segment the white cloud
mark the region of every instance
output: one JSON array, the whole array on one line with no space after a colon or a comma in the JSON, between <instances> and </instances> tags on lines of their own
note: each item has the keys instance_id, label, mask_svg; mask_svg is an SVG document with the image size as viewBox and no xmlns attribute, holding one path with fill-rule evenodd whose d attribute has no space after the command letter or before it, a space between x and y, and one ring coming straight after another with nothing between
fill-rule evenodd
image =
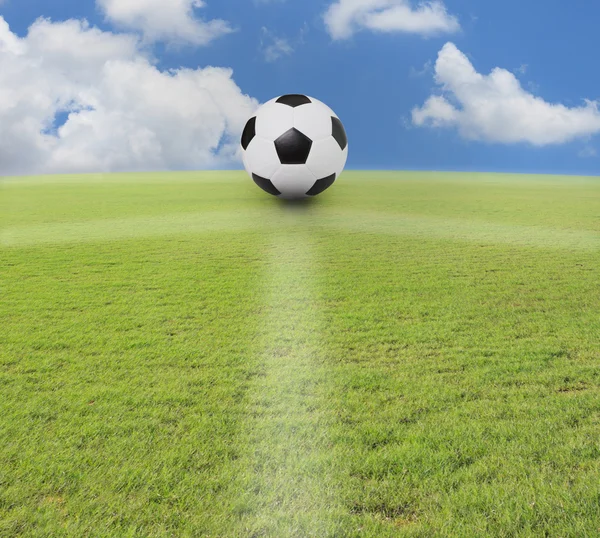
<instances>
[{"instance_id":1,"label":"white cloud","mask_svg":"<svg viewBox=\"0 0 600 538\"><path fill-rule=\"evenodd\" d=\"M0 16L0 175L14 175L39 173L120 171L133 170L196 169L228 166L239 160L239 138L245 122L259 105L257 101L243 94L233 80L231 69L214 67L160 71L154 65L133 35L117 35L89 27L85 21L72 20L55 23L40 18L31 26L26 37L20 38L11 32L7 23ZM56 115L68 113L67 122L57 129L53 128Z\"/></svg>"},{"instance_id":2,"label":"white cloud","mask_svg":"<svg viewBox=\"0 0 600 538\"><path fill-rule=\"evenodd\" d=\"M260 48L266 61L271 62L275 61L283 56L290 55L294 50L288 39L276 36L265 27L261 27L261 33Z\"/></svg>"},{"instance_id":3,"label":"white cloud","mask_svg":"<svg viewBox=\"0 0 600 538\"><path fill-rule=\"evenodd\" d=\"M443 3L437 0L419 3L416 7L412 7L409 0L339 0L330 6L324 16L324 20L329 33L333 39L345 39L351 37L353 33L361 28L382 32L402 32L419 34L424 36L439 33L452 33L459 30L460 26L456 17L448 13Z\"/></svg>"},{"instance_id":4,"label":"white cloud","mask_svg":"<svg viewBox=\"0 0 600 538\"><path fill-rule=\"evenodd\" d=\"M204 45L216 38L233 30L226 21L216 19L208 21L204 21L195 15L195 9L204 7L206 3L202 0L96 0L98 7L102 10L109 21L126 28L141 31L146 42L163 41L175 44L181 44L188 43L196 45Z\"/></svg>"},{"instance_id":5,"label":"white cloud","mask_svg":"<svg viewBox=\"0 0 600 538\"><path fill-rule=\"evenodd\" d=\"M597 157L597 153L596 149L588 145L587 145L579 151L578 155L583 158Z\"/></svg>"},{"instance_id":6,"label":"white cloud","mask_svg":"<svg viewBox=\"0 0 600 538\"><path fill-rule=\"evenodd\" d=\"M285 56L289 56L299 47L305 44L305 37L309 30L309 25L305 22L299 30L298 34L296 38L287 38L277 36L266 27L261 27L261 35L260 39L259 50L267 62L273 62Z\"/></svg>"},{"instance_id":7,"label":"white cloud","mask_svg":"<svg viewBox=\"0 0 600 538\"><path fill-rule=\"evenodd\" d=\"M528 64L520 64L522 65L512 71L516 74L525 75L527 72L528 68Z\"/></svg>"},{"instance_id":8,"label":"white cloud","mask_svg":"<svg viewBox=\"0 0 600 538\"><path fill-rule=\"evenodd\" d=\"M430 60L428 60L421 69L416 69L415 67L411 66L409 70L409 77L414 78L418 78L430 73L433 71L433 62Z\"/></svg>"},{"instance_id":9,"label":"white cloud","mask_svg":"<svg viewBox=\"0 0 600 538\"><path fill-rule=\"evenodd\" d=\"M600 114L597 101L584 100L585 105L570 108L558 103L550 103L524 90L514 74L505 69L494 68L488 76L477 72L467 57L453 43L448 43L440 50L435 66L435 80L445 95L434 95L428 98L422 107L415 107L412 112L413 124L420 126L427 125L435 127L457 127L463 138L510 144L524 142L539 146L563 143L600 132Z\"/></svg>"}]
</instances>

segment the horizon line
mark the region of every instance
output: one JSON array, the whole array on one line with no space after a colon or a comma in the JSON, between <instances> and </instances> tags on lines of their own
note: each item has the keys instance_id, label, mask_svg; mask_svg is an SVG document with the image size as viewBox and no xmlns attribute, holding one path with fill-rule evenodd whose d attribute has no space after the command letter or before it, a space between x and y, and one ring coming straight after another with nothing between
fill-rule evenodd
<instances>
[{"instance_id":1,"label":"horizon line","mask_svg":"<svg viewBox=\"0 0 600 538\"><path fill-rule=\"evenodd\" d=\"M548 171L511 171L475 169L444 169L436 168L432 169L416 168L347 168L340 175L344 172L371 172L384 173L388 172L407 173L412 172L416 173L479 174L534 176L544 175L549 176L588 177L593 178L600 177L600 172L595 173L589 172L570 172ZM182 174L219 172L224 173L241 172L245 172L244 168L238 169L198 169L196 170L184 169L146 170L130 171L88 172L55 172L43 174L20 174L0 175L0 181L8 179L18 178L39 177L72 176L93 176L137 174L162 174L173 173Z\"/></svg>"}]
</instances>

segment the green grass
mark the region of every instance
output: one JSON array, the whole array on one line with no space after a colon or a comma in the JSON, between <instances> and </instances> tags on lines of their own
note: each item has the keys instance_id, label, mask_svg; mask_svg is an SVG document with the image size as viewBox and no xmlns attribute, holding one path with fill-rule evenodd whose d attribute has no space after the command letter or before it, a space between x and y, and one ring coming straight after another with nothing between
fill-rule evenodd
<instances>
[{"instance_id":1,"label":"green grass","mask_svg":"<svg viewBox=\"0 0 600 538\"><path fill-rule=\"evenodd\" d=\"M0 197L0 537L40 537L445 537L496 536L592 537L600 535L600 178L433 173L345 172L334 186L308 204L285 204L261 192L243 172L212 172L4 178Z\"/></svg>"}]
</instances>

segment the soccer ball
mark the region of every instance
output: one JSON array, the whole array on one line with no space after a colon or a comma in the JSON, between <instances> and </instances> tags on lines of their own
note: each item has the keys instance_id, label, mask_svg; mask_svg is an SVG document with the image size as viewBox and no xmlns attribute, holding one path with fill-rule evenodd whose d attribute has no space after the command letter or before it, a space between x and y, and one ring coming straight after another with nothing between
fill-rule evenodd
<instances>
[{"instance_id":1,"label":"soccer ball","mask_svg":"<svg viewBox=\"0 0 600 538\"><path fill-rule=\"evenodd\" d=\"M348 146L345 130L339 118L327 105L314 98L297 94L289 94L272 99L261 106L253 117L249 119L243 131L241 139L244 167L256 184L264 191L279 198L291 200L311 197L321 193L332 185L343 169L347 160Z\"/></svg>"}]
</instances>

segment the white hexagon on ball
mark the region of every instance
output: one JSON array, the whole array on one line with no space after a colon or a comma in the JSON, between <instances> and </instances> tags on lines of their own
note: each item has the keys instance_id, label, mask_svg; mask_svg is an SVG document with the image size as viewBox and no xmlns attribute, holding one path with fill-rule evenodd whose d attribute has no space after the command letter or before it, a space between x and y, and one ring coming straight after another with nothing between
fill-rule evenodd
<instances>
[{"instance_id":1,"label":"white hexagon on ball","mask_svg":"<svg viewBox=\"0 0 600 538\"><path fill-rule=\"evenodd\" d=\"M329 188L335 181L344 168L348 153L348 144L345 130L338 116L326 105L315 98L299 94L287 94L268 101L247 121L241 139L244 166L248 174L262 190L276 197L289 200L313 197Z\"/></svg>"},{"instance_id":2,"label":"white hexagon on ball","mask_svg":"<svg viewBox=\"0 0 600 538\"><path fill-rule=\"evenodd\" d=\"M293 164L285 166L280 166L278 170L272 175L271 182L280 193L279 197L283 199L298 199L308 197L307 193L316 182L316 178L305 164Z\"/></svg>"},{"instance_id":3,"label":"white hexagon on ball","mask_svg":"<svg viewBox=\"0 0 600 538\"><path fill-rule=\"evenodd\" d=\"M283 104L271 101L263 105L260 109L260 115L256 114L256 135L270 140L274 140L279 136L288 130L293 123L294 110Z\"/></svg>"}]
</instances>

